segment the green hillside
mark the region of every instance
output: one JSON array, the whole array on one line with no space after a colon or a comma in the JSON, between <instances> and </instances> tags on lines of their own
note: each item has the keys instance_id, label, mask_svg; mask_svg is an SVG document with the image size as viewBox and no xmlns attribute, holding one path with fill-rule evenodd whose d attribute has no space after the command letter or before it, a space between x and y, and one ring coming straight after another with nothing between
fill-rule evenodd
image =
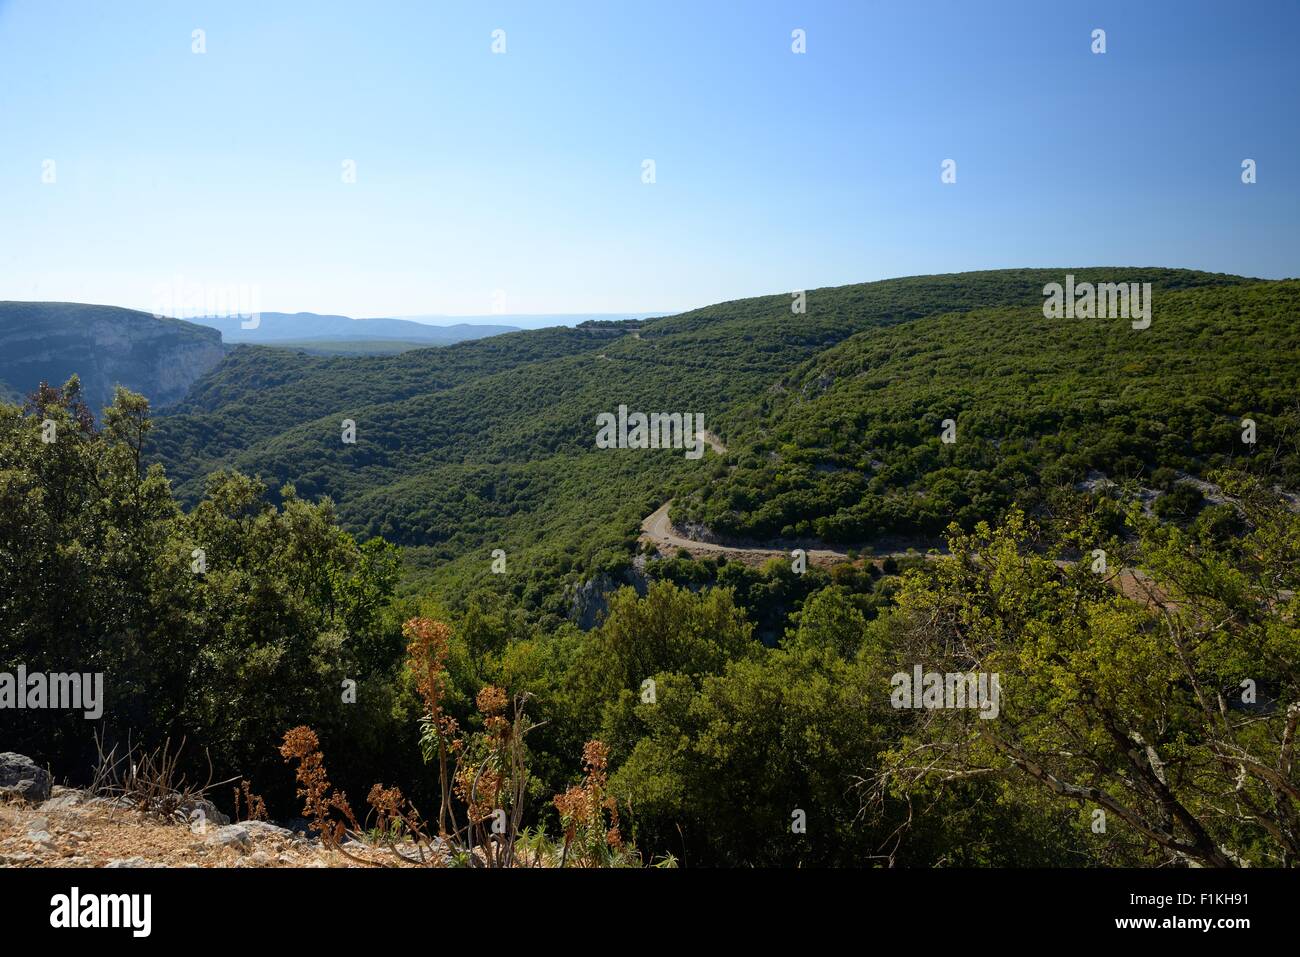
<instances>
[{"instance_id":1,"label":"green hillside","mask_svg":"<svg viewBox=\"0 0 1300 957\"><path fill-rule=\"evenodd\" d=\"M851 454L828 459L811 443L801 459L812 476L779 473L770 440L756 445L758 417L782 411L781 395L805 390L826 370L887 357L900 364L881 374L908 379L888 389L887 422L896 476L922 479L911 459L932 440L947 409L981 415L978 397L991 398L1010 388L1005 369L983 358L1004 348L1003 363L1050 348L1110 350L1114 369L1070 368L1069 362L1091 360L1086 350L1041 373L1050 405L1021 431L1057 424L1062 398L1076 384L1064 375L1109 375L1133 361L1128 351L1182 340L1184 311L1220 308L1211 291L1245 309L1267 309L1247 279L1180 270L1098 269L1076 271L1077 280L1152 281L1161 320L1130 339L1094 320L1091 336L1049 327L1041 314L1042 286L1063 277L1062 270L1013 270L904 279L808 291L806 314L793 314L789 295L734 301L660 319L518 333L392 357L318 358L265 349L238 349L155 429L153 449L186 500L198 498L206 473L227 466L260 476L274 488L288 481L305 497L330 496L347 528L405 545L410 568L434 569L442 580L487 581L487 553L497 546L520 558L525 574L512 578L518 594L546 595L547 611L562 613L562 592L549 585L627 564L643 517L669 495L694 491L693 511L729 533L817 532L812 522L835 514L824 502L807 523L766 517L799 508L800 495L848 506L864 494L870 477ZM705 425L733 444L725 466L713 453L694 463L678 452L611 453L594 448L595 416L621 404L633 409L703 412ZM928 518L824 529L830 537L849 541L881 530L937 532L944 524L932 508ZM989 478L963 474L980 506L961 515L990 517L1010 501L1007 476L985 490ZM923 357L955 334L950 351L967 356L947 376L935 376ZM987 469L990 437L956 447L974 474ZM340 441L344 418L358 425L355 446ZM1108 390L1097 376L1086 395ZM737 497L757 486L758 500ZM963 419L974 441L980 427Z\"/></svg>"},{"instance_id":2,"label":"green hillside","mask_svg":"<svg viewBox=\"0 0 1300 957\"><path fill-rule=\"evenodd\" d=\"M829 541L867 543L883 535L934 536L955 520L965 527L995 518L1015 500L1028 507L1041 502L1043 489L1103 478L1168 489L1172 470L1198 476L1231 464L1269 466L1290 486L1300 486L1300 459L1283 441L1296 427L1296 399L1300 376L1300 281L1157 291L1152 326L1136 331L1125 320L1045 319L1036 306L930 316L893 328L858 334L782 375L756 404L738 413L730 459L736 468L695 486L682 511L718 531L744 537L815 536ZM1243 418L1257 421L1257 444L1241 442ZM944 419L956 421L956 442L941 442Z\"/></svg>"},{"instance_id":3,"label":"green hillside","mask_svg":"<svg viewBox=\"0 0 1300 957\"><path fill-rule=\"evenodd\" d=\"M176 481L182 483L205 475L209 466L308 421L376 404L444 391L487 374L526 366L547 359L597 349L615 335L607 330L551 329L510 334L446 347L423 349L394 356L316 357L268 347L241 346L234 349L223 364L197 382L175 412L159 423L154 447Z\"/></svg>"},{"instance_id":4,"label":"green hillside","mask_svg":"<svg viewBox=\"0 0 1300 957\"><path fill-rule=\"evenodd\" d=\"M1064 271L1026 270L916 278L809 292L805 315L785 295L733 302L661 319L529 332L393 356L321 357L261 347L236 348L173 411L151 419L145 400L123 390L95 429L75 387L45 390L29 412L0 403L0 572L0 670L83 662L111 674L105 726L201 743L221 778L250 779L280 819L302 810L279 747L290 729L309 725L329 759L330 780L360 801L380 781L434 810L448 782L428 747L455 747L459 784L494 764L503 701L528 707L527 794L511 798L536 845L581 831L585 861L754 866L1294 866L1300 852L1292 742L1300 677L1300 512L1297 503L1300 284L1169 270L1075 270L1076 281L1151 281L1155 292L1150 329L1119 319L1045 320L1041 289ZM728 448L691 461L680 449L597 449L595 416L617 409L699 413ZM12 724L12 746L59 767L87 767L92 746L76 713L26 711ZM900 704L897 683L920 670L1001 682L964 705ZM671 499L673 517L718 550L693 559L670 537L661 553L637 543L642 520ZM595 781L607 796L575 832L574 785ZM841 547L834 559L800 568L785 553L793 544ZM1256 444L1241 443L1243 418L1254 421ZM58 424L58 442L41 440L46 417ZM940 440L944 419L956 420L955 443ZM504 575L491 572L495 548L506 552ZM356 444L342 442L343 420L356 424Z\"/></svg>"}]
</instances>

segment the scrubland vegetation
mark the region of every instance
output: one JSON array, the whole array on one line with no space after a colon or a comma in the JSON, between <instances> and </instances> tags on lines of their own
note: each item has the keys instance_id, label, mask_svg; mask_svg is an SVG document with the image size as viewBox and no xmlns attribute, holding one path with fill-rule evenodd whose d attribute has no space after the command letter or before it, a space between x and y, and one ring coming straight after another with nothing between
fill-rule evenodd
<instances>
[{"instance_id":1,"label":"scrubland vegetation","mask_svg":"<svg viewBox=\"0 0 1300 957\"><path fill-rule=\"evenodd\" d=\"M809 293L807 315L792 315L788 296L742 301L659 320L527 333L379 358L324 358L242 347L199 383L176 413L151 420L144 399L122 390L96 426L72 381L0 410L0 670L104 671L108 698L101 726L113 735L200 742L223 774L247 777L275 818L307 813L322 834L380 834L411 864L438 845L460 863L600 865L1294 865L1300 848L1300 781L1293 759L1300 708L1298 379L1300 285L1169 270L1123 270L1156 285L1155 323L1142 333L1106 319L1071 328L1042 318L1040 287L1060 274L1028 270L903 280ZM852 545L854 559L826 569L649 554L636 543L640 519L672 497L676 516L735 539L781 544L809 538ZM619 405L700 412L728 444L726 456L594 449L594 417ZM1001 713L894 708L890 678L919 664L941 672L998 672ZM8 713L6 743L74 778L94 761L95 741L80 714ZM589 630L575 622L578 594L593 591L602 612ZM917 542L915 556L872 560L884 540ZM339 443L340 419L357 422L357 445ZM1242 418L1257 423L1257 444L1242 443ZM505 574L491 573L493 548L507 553ZM957 420L957 442L939 440L946 418Z\"/></svg>"}]
</instances>

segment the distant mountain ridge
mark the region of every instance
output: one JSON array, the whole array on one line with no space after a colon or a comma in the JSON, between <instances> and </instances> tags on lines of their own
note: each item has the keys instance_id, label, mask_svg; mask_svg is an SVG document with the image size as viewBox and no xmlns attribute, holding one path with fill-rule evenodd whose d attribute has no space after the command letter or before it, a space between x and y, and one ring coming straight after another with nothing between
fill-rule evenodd
<instances>
[{"instance_id":1,"label":"distant mountain ridge","mask_svg":"<svg viewBox=\"0 0 1300 957\"><path fill-rule=\"evenodd\" d=\"M529 330L562 326L576 326L591 322L625 322L631 320L642 320L675 314L676 310L660 310L626 313L524 313L494 314L490 316L434 314L404 315L392 318L434 325L461 324L478 325L480 320L487 318L521 329Z\"/></svg>"},{"instance_id":2,"label":"distant mountain ridge","mask_svg":"<svg viewBox=\"0 0 1300 957\"><path fill-rule=\"evenodd\" d=\"M396 340L441 345L517 331L518 327L500 324L495 325L462 323L438 326L403 319L385 318L356 319L341 315L328 315L305 312L294 313L264 312L257 317L257 324L252 328L245 328L252 320L230 317L203 316L192 319L194 323L219 330L225 342L235 344L243 343L256 344L260 343L371 340L369 341Z\"/></svg>"},{"instance_id":3,"label":"distant mountain ridge","mask_svg":"<svg viewBox=\"0 0 1300 957\"><path fill-rule=\"evenodd\" d=\"M247 330L241 317L202 317L190 320L160 317L143 311L90 303L0 301L0 402L20 403L43 382L59 386L75 373L80 378L86 402L96 415L112 400L114 388L119 384L148 397L155 408L167 408L183 401L193 384L216 366L235 346L260 344L323 357L397 354L408 350L446 346L522 331L508 321L517 317L527 326L569 327L592 321L615 321L630 318L621 314L583 314L503 316L499 322L454 321L442 324L398 318L356 319L339 314L261 312L255 327ZM433 318L475 320L480 317L448 317Z\"/></svg>"}]
</instances>

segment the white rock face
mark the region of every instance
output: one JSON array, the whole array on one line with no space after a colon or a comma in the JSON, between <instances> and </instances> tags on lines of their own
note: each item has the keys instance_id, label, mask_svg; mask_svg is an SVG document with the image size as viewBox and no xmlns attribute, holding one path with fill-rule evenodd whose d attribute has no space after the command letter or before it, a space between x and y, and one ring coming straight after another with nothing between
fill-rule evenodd
<instances>
[{"instance_id":1,"label":"white rock face","mask_svg":"<svg viewBox=\"0 0 1300 957\"><path fill-rule=\"evenodd\" d=\"M172 319L157 319L147 313L113 307L68 303L0 302L0 394L27 395L43 381L60 386L74 372L81 378L85 400L96 417L111 400L117 384L145 395L155 409L172 405L184 397L192 383L216 365L226 353L219 331Z\"/></svg>"}]
</instances>

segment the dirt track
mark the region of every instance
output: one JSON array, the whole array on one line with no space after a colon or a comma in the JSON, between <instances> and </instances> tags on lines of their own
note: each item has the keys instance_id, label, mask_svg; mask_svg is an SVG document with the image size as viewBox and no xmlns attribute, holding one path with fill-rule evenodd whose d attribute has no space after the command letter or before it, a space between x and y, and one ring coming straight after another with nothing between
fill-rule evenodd
<instances>
[{"instance_id":1,"label":"dirt track","mask_svg":"<svg viewBox=\"0 0 1300 957\"><path fill-rule=\"evenodd\" d=\"M645 519L642 523L642 540L650 542L661 550L684 549L696 558L721 555L753 565L759 565L773 558L790 559L790 552L774 548L735 546L698 541L684 537L676 532L669 518L671 499ZM809 563L829 565L850 560L846 552L832 549L815 549L806 551Z\"/></svg>"},{"instance_id":2,"label":"dirt track","mask_svg":"<svg viewBox=\"0 0 1300 957\"><path fill-rule=\"evenodd\" d=\"M720 555L754 566L760 565L773 558L789 559L791 551L757 546L737 546L698 541L681 535L673 528L669 515L671 499L642 521L641 540L652 544L665 553L678 549L686 550L694 559ZM1129 598L1141 604L1150 604L1154 585L1147 575L1136 569L1124 569L1112 576L1112 583ZM826 548L806 549L808 564L826 567L851 560L846 551ZM910 552L873 553L868 559L878 562L887 557L924 557L932 559L942 557L934 553L922 553L914 550ZM1058 566L1068 567L1071 562L1057 561ZM1164 598L1156 589L1154 595Z\"/></svg>"},{"instance_id":3,"label":"dirt track","mask_svg":"<svg viewBox=\"0 0 1300 957\"><path fill-rule=\"evenodd\" d=\"M721 556L753 566L761 565L773 558L790 559L791 551L760 546L730 545L700 541L680 535L673 527L669 515L672 503L671 498L642 521L640 539L666 553L671 549L685 550L694 558ZM1136 569L1124 569L1112 575L1112 583L1128 598L1142 604L1151 604L1154 597L1165 598L1146 574ZM829 548L805 549L809 565L826 567L849 561L848 551ZM908 551L874 552L865 558L878 563L887 557L899 558L920 556L932 559L942 556L934 552L914 549ZM717 435L701 429L698 435L720 456L728 450ZM1067 567L1072 563L1058 560L1058 566Z\"/></svg>"},{"instance_id":4,"label":"dirt track","mask_svg":"<svg viewBox=\"0 0 1300 957\"><path fill-rule=\"evenodd\" d=\"M760 565L772 558L790 559L790 551L758 546L736 546L697 541L678 534L672 525L669 516L672 499L642 521L642 539L665 551L669 549L684 549L696 558L722 555L752 565ZM808 563L819 565L831 565L849 560L847 551L822 548L807 550ZM712 432L700 429L698 436L718 455L725 455L727 450L720 438Z\"/></svg>"}]
</instances>

